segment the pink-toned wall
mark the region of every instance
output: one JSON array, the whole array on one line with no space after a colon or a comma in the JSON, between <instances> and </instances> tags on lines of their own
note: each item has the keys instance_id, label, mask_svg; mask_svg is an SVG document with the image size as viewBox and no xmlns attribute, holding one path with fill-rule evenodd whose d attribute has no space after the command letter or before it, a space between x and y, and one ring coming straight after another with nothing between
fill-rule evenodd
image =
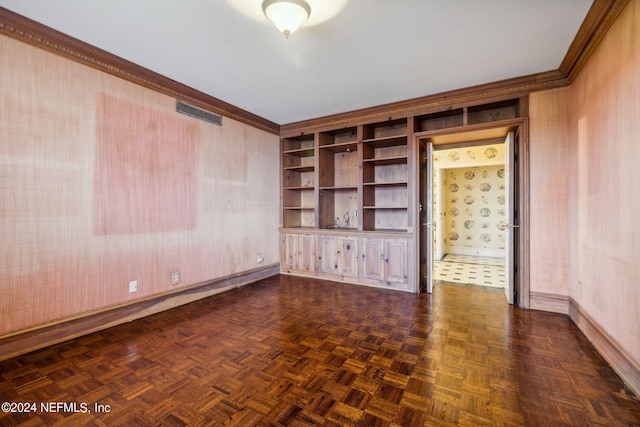
<instances>
[{"instance_id":1,"label":"pink-toned wall","mask_svg":"<svg viewBox=\"0 0 640 427\"><path fill-rule=\"evenodd\" d=\"M0 336L14 331L218 278L279 262L278 238L279 210L279 137L224 117L222 128L175 113L175 99L0 35ZM170 273L180 271L181 285L171 285ZM138 280L138 293L128 293L129 280ZM264 257L264 263L257 263L258 253Z\"/></svg>"},{"instance_id":2,"label":"pink-toned wall","mask_svg":"<svg viewBox=\"0 0 640 427\"><path fill-rule=\"evenodd\" d=\"M570 156L569 145L570 89L568 87L530 94L529 116L530 120L530 278L530 289L532 293L542 293L569 297L570 222L568 217L569 207ZM533 302L531 308L537 308Z\"/></svg>"},{"instance_id":3,"label":"pink-toned wall","mask_svg":"<svg viewBox=\"0 0 640 427\"><path fill-rule=\"evenodd\" d=\"M635 359L636 366L640 366L640 24L640 1L630 1L571 86L570 146L568 167L571 171L569 192L570 256L569 294L574 301L609 335Z\"/></svg>"}]
</instances>

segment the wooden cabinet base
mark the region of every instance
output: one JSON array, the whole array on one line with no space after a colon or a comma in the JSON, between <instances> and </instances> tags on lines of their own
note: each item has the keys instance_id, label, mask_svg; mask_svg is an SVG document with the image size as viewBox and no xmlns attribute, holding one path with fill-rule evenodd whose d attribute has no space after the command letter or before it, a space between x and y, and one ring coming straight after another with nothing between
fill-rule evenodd
<instances>
[{"instance_id":1,"label":"wooden cabinet base","mask_svg":"<svg viewBox=\"0 0 640 427\"><path fill-rule=\"evenodd\" d=\"M303 232L295 230L282 230L281 235L281 273L307 277L314 277L326 280L370 286L410 292L418 292L416 281L411 272L412 261L410 251L412 237L396 233L377 233L349 231L307 230Z\"/></svg>"}]
</instances>

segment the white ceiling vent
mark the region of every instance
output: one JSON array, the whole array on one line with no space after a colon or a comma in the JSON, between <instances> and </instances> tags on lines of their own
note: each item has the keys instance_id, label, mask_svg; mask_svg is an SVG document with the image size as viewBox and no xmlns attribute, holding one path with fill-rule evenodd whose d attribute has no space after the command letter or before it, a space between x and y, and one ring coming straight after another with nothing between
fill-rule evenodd
<instances>
[{"instance_id":1,"label":"white ceiling vent","mask_svg":"<svg viewBox=\"0 0 640 427\"><path fill-rule=\"evenodd\" d=\"M176 112L187 115L222 127L222 116L187 104L180 101L176 101Z\"/></svg>"}]
</instances>

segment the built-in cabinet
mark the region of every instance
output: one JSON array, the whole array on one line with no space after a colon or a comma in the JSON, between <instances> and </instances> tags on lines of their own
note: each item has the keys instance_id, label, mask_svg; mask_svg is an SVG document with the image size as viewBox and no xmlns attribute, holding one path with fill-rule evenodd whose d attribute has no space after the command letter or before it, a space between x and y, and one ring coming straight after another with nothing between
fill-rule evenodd
<instances>
[{"instance_id":1,"label":"built-in cabinet","mask_svg":"<svg viewBox=\"0 0 640 427\"><path fill-rule=\"evenodd\" d=\"M342 234L338 231L327 233L320 230L316 233L290 231L282 232L282 272L290 274L319 277L323 279L376 286L408 291L414 291L410 280L409 257L408 248L413 239L396 237L366 237L367 233L353 234Z\"/></svg>"},{"instance_id":2,"label":"built-in cabinet","mask_svg":"<svg viewBox=\"0 0 640 427\"><path fill-rule=\"evenodd\" d=\"M381 283L388 286L400 285L403 289L408 284L407 239L371 238L365 237L363 240L362 262L363 268L362 278L367 281L372 281L376 284Z\"/></svg>"},{"instance_id":3,"label":"built-in cabinet","mask_svg":"<svg viewBox=\"0 0 640 427\"><path fill-rule=\"evenodd\" d=\"M315 125L311 132L285 132L281 141L282 187L282 201L281 258L282 272L346 282L417 292L418 288L417 253L420 229L419 222L417 151L414 140L425 135L462 132L468 129L480 129L490 122L494 126L513 126L523 111L520 98L475 105L446 106L422 113L376 121L355 120L349 124L332 127Z\"/></svg>"},{"instance_id":4,"label":"built-in cabinet","mask_svg":"<svg viewBox=\"0 0 640 427\"><path fill-rule=\"evenodd\" d=\"M318 235L318 273L322 275L327 274L337 276L354 278L358 278L358 238L353 236L343 235Z\"/></svg>"},{"instance_id":5,"label":"built-in cabinet","mask_svg":"<svg viewBox=\"0 0 640 427\"><path fill-rule=\"evenodd\" d=\"M304 234L291 233L283 235L283 240L282 244L283 252L281 258L283 262L282 268L291 273L297 272L308 273L312 273L316 271L315 264L315 236L312 234Z\"/></svg>"}]
</instances>

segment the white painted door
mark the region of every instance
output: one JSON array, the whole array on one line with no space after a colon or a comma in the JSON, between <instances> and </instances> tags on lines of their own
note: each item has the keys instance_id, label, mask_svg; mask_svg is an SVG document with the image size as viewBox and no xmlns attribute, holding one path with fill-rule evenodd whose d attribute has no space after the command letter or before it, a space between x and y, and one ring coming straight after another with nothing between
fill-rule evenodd
<instances>
[{"instance_id":1,"label":"white painted door","mask_svg":"<svg viewBox=\"0 0 640 427\"><path fill-rule=\"evenodd\" d=\"M505 140L505 203L507 222L505 252L505 293L509 304L514 304L514 288L515 274L514 270L515 262L514 253L515 233L519 225L515 224L514 212L515 190L514 133L510 131Z\"/></svg>"}]
</instances>

